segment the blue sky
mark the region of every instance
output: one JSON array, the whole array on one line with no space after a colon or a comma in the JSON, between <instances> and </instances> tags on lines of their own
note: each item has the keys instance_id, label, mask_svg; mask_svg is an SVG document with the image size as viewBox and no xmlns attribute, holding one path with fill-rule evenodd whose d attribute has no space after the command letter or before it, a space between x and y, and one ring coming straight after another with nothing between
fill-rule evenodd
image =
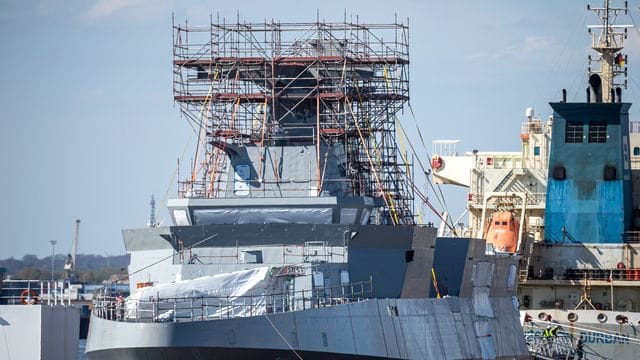
<instances>
[{"instance_id":1,"label":"blue sky","mask_svg":"<svg viewBox=\"0 0 640 360\"><path fill-rule=\"evenodd\" d=\"M433 139L462 139L458 150L518 150L520 125L526 107L534 107L543 118L551 114L547 102L559 100L562 87L568 89L569 100L582 101L584 97L586 62L590 40L584 27L597 20L585 10L586 1L533 0L529 1L410 1L376 2L356 0L347 2L330 0L319 2L288 1L266 2L262 1L76 0L58 1L4 0L0 1L0 187L3 191L1 213L0 258L30 253L45 257L51 251L49 240L58 240L57 252L69 252L75 218L81 218L79 253L124 254L120 229L147 225L150 194L160 202L168 188L173 197L177 186L169 183L186 144L196 143L190 127L172 101L171 32L172 12L179 23L207 24L211 13L233 20L238 12L246 22L268 19L315 21L317 10L326 21L340 21L345 13L358 15L361 22L392 22L395 14L410 21L411 101L430 153ZM625 101L640 99L640 38L634 29L627 43L631 76L630 87L625 94ZM463 211L466 190L446 190L453 215ZM639 2L631 0L633 18L640 21ZM639 103L632 108L632 119L640 120ZM413 120L406 115L402 122L413 128ZM183 163L189 162L192 151L188 150Z\"/></svg>"}]
</instances>

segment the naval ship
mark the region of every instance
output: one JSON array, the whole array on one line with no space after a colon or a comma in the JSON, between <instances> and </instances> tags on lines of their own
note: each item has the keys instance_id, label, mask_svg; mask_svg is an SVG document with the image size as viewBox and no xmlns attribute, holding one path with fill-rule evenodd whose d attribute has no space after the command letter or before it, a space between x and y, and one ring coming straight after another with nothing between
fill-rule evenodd
<instances>
[{"instance_id":1,"label":"naval ship","mask_svg":"<svg viewBox=\"0 0 640 360\"><path fill-rule=\"evenodd\" d=\"M409 64L408 25L397 20L391 24L364 24L345 19L343 23L279 23L231 23L218 19L203 27L174 24L174 98L197 135L197 145L187 178L179 183L178 197L166 203L173 225L148 227L123 231L124 242L131 259L128 270L132 296L122 298L105 290L95 296L86 349L87 359L379 359L522 359L530 357L520 326L516 290L518 255L496 252L480 238L438 238L434 226L420 224L414 209L415 182L410 158L398 148L397 129L400 113L409 99Z\"/></svg>"},{"instance_id":2,"label":"naval ship","mask_svg":"<svg viewBox=\"0 0 640 360\"><path fill-rule=\"evenodd\" d=\"M549 103L554 113L547 119L540 119L530 107L521 129L521 150L516 152L486 152L474 150L458 156L455 152L458 140L434 141L432 163L436 183L469 187L467 206L469 222L465 235L484 238L500 251L520 254L518 296L524 328L530 343L537 343L546 328L560 326L560 333L568 338L569 345L580 345L586 359L637 359L640 348L640 255L640 125L629 120L630 103L623 101L623 91L626 87L627 57L623 52L629 26L615 24L615 20L628 13L627 4L615 6L612 1L604 1L603 6L587 8L595 13L602 24L587 27L596 56L589 56L588 83L585 102L568 103L564 89L561 101Z\"/></svg>"}]
</instances>

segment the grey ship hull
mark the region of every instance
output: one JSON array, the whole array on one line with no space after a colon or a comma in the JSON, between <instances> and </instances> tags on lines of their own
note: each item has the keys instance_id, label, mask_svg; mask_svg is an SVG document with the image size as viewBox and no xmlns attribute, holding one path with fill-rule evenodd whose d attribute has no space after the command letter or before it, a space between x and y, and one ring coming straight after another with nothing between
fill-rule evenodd
<instances>
[{"instance_id":1,"label":"grey ship hull","mask_svg":"<svg viewBox=\"0 0 640 360\"><path fill-rule=\"evenodd\" d=\"M471 299L455 298L438 299L373 299L355 303L290 312L231 319L161 323L143 323L121 322L92 317L89 340L87 344L87 360L110 359L128 360L149 359L298 359L365 359L388 358L431 359L475 359L491 357L485 345L492 344L496 358L528 358L526 345L521 337L513 335L522 331L510 298L493 298L491 302L495 317L491 318L476 316ZM488 321L490 333L478 334L474 323Z\"/></svg>"}]
</instances>

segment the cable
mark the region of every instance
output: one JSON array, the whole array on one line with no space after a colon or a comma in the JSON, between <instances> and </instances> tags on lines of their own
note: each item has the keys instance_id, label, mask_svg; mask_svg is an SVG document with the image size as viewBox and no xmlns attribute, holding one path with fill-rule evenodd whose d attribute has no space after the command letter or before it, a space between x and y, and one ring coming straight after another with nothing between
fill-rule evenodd
<instances>
[{"instance_id":1,"label":"cable","mask_svg":"<svg viewBox=\"0 0 640 360\"><path fill-rule=\"evenodd\" d=\"M444 210L449 211L445 198L439 185L437 193L433 183L427 179L427 184L429 185L440 205ZM455 229L454 224L450 224L443 218L441 214L431 203L425 195L418 191L416 191L420 194L423 201L434 213L442 221L455 233ZM416 127L417 132L424 150L428 158L430 158L429 152L427 151L423 136L417 122L417 119L409 101L408 106ZM409 145L416 157L418 163L423 173L427 175L427 170L420 159L415 148L406 133L402 125L400 128L402 132L408 140ZM428 162L429 166L429 173L432 172L431 162ZM415 183L413 188L416 188Z\"/></svg>"},{"instance_id":2,"label":"cable","mask_svg":"<svg viewBox=\"0 0 640 360\"><path fill-rule=\"evenodd\" d=\"M293 352L298 358L298 359L303 360L303 359L281 333L269 318L265 313L264 316L276 332L282 339L286 344Z\"/></svg>"},{"instance_id":3,"label":"cable","mask_svg":"<svg viewBox=\"0 0 640 360\"><path fill-rule=\"evenodd\" d=\"M430 158L430 155L423 138L422 133L417 123L417 119L410 103L408 103L408 106L416 127L417 132L419 136L420 140L427 158ZM432 182L427 181L434 194L440 205L443 209L448 210L448 207L444 198L441 191L437 192ZM427 174L427 170L421 161L417 160L420 166L423 173ZM428 161L429 173L433 171L431 164L432 163ZM417 154L412 145L413 152ZM437 196L439 192L440 196ZM417 158L420 159L419 155Z\"/></svg>"},{"instance_id":4,"label":"cable","mask_svg":"<svg viewBox=\"0 0 640 360\"><path fill-rule=\"evenodd\" d=\"M172 254L166 257L159 260L133 272L128 274L125 276L120 277L104 286L105 288L109 285L111 285L117 282L127 278L149 268L158 264L176 255L172 253ZM190 250L198 245L203 243L217 236L218 234L216 233L198 242L183 250Z\"/></svg>"},{"instance_id":5,"label":"cable","mask_svg":"<svg viewBox=\"0 0 640 360\"><path fill-rule=\"evenodd\" d=\"M574 58L565 58L565 53L569 48L569 44L578 45L580 33L579 31L574 31L572 37L566 37L561 47L559 55L555 57L556 60L550 69L556 71L548 71L546 74L544 84L548 84L552 78L557 76L557 74L566 73L567 68L574 63ZM575 24L572 28L574 29L584 25L588 14L589 13L585 11ZM535 97L537 104L545 91L541 85ZM582 70L576 74L576 79L586 72ZM572 91L575 81L575 80L571 82L568 90ZM578 52L573 52L569 54L575 56ZM568 61L561 62L566 59ZM585 64L584 68L586 68Z\"/></svg>"},{"instance_id":6,"label":"cable","mask_svg":"<svg viewBox=\"0 0 640 360\"><path fill-rule=\"evenodd\" d=\"M352 116L364 150L370 165L379 190L382 194L382 196L386 206L389 207L393 215L392 220L393 224L396 225L398 224L397 214L395 213L395 209L391 200L391 195L387 200L387 195L382 186L382 183L379 176L368 148L365 141L360 127L358 123L357 118L354 113L350 103L348 97L346 97L345 102Z\"/></svg>"},{"instance_id":7,"label":"cable","mask_svg":"<svg viewBox=\"0 0 640 360\"><path fill-rule=\"evenodd\" d=\"M166 207L163 205L167 202L170 190L179 172L179 163L172 175L170 182L169 182L166 190L162 199L161 205L157 207L154 216L157 219L161 208ZM186 152L190 143L190 138L188 138L184 148L180 157L180 161L181 160L183 159Z\"/></svg>"},{"instance_id":8,"label":"cable","mask_svg":"<svg viewBox=\"0 0 640 360\"><path fill-rule=\"evenodd\" d=\"M345 97L345 101L352 116L359 136L366 154L374 176L386 206L389 208L392 215L392 223L395 225L399 224L398 216L394 204L392 196L384 189L371 155L367 146L359 124L348 97ZM373 152L380 167L382 167L382 160L375 138L372 143L373 145ZM369 133L374 133L367 115L363 113L366 126ZM355 88L357 93L360 106L362 106L363 100L358 86L357 85L357 81L354 81ZM386 72L382 72L386 75ZM388 195L389 199L386 199Z\"/></svg>"}]
</instances>

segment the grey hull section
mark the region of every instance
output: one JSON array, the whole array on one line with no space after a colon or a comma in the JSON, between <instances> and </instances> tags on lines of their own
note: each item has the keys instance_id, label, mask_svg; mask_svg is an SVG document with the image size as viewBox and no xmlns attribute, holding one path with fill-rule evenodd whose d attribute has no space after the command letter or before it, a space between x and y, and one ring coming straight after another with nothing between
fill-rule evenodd
<instances>
[{"instance_id":1,"label":"grey hull section","mask_svg":"<svg viewBox=\"0 0 640 360\"><path fill-rule=\"evenodd\" d=\"M169 323L142 323L120 322L92 317L87 346L87 358L91 360L116 359L121 360L156 359L220 359L227 358L294 359L333 358L338 359L365 358L440 359L529 358L519 322L518 312L514 309L510 298L491 298L493 317L477 316L472 299L446 298L441 299L374 299L348 304L291 312L239 318Z\"/></svg>"},{"instance_id":2,"label":"grey hull section","mask_svg":"<svg viewBox=\"0 0 640 360\"><path fill-rule=\"evenodd\" d=\"M297 360L301 358L307 360L320 360L333 359L338 360L361 359L389 359L385 357L377 357L358 355L344 354L321 352L299 351L268 349L213 348L202 347L198 348L188 347L180 348L133 348L99 351L89 354L88 358L94 360L100 360L119 359L123 360L136 359L152 359L173 360L196 359L226 359L243 360L266 359L291 360Z\"/></svg>"}]
</instances>

